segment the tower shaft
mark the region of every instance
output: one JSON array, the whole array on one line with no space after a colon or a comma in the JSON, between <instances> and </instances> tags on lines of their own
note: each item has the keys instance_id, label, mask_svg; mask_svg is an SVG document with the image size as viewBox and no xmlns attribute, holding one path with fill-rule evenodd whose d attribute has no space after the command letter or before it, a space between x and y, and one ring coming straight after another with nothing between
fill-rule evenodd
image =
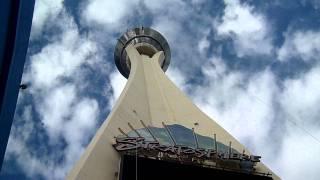
<instances>
[{"instance_id":1,"label":"tower shaft","mask_svg":"<svg viewBox=\"0 0 320 180\"><path fill-rule=\"evenodd\" d=\"M128 45L125 50L128 55L131 64L130 75L125 87L108 118L102 125L90 143L79 161L68 175L68 179L81 179L85 180L89 179L102 180L117 180L119 172L121 157L112 145L116 143L114 137L125 134L127 135L134 130L143 129L150 127L164 128L164 125L180 125L193 130L199 135L213 138L215 133L219 142L228 146L232 141L232 148L239 152L244 152L249 153L249 151L225 130L206 115L198 108L170 81L164 73L159 64L164 59L164 55L162 51L158 52L151 57L139 53L133 45ZM273 173L264 165L259 161L256 166L256 171L264 173ZM279 178L275 175L273 175L274 180Z\"/></svg>"}]
</instances>

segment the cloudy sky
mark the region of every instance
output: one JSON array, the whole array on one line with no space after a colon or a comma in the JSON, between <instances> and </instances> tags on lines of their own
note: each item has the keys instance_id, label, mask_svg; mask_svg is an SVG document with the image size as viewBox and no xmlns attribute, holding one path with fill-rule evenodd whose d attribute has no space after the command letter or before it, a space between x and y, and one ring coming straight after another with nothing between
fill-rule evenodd
<instances>
[{"instance_id":1,"label":"cloudy sky","mask_svg":"<svg viewBox=\"0 0 320 180\"><path fill-rule=\"evenodd\" d=\"M113 61L113 50L118 37L128 29L137 26L150 26L163 34L171 45L172 59L166 75L206 113L213 118L253 152L262 156L263 162L282 178L290 180L319 179L320 173L320 59L320 0L275 0L271 1L207 0L37 0L35 7L30 43L22 81L30 87L20 92L17 107L0 179L63 179L107 116L124 86L126 81L117 70Z\"/></svg>"}]
</instances>

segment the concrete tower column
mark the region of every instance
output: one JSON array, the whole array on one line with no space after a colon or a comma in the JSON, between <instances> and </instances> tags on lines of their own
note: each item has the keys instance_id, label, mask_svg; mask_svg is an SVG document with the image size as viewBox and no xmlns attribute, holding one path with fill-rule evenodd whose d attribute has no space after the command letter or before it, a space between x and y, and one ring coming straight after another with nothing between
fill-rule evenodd
<instances>
[{"instance_id":1,"label":"concrete tower column","mask_svg":"<svg viewBox=\"0 0 320 180\"><path fill-rule=\"evenodd\" d=\"M245 152L250 155L250 151L248 150L224 129L205 114L186 97L167 77L164 72L168 67L170 60L170 50L168 45L164 38L157 32L151 29L136 28L132 32L126 33L124 39L120 38L116 49L115 56L116 63L119 70L128 80L124 89L108 117L102 125L75 166L68 175L66 179L73 179L115 180L119 179L121 156L112 145L115 144L115 137L129 135L135 130L147 129L145 127L163 128L166 126L177 126L192 130L196 133L204 137L209 137L213 138L215 134L220 144L227 147L232 141L232 148L238 152ZM262 163L258 162L255 167L255 172L262 173L271 173L273 179L279 179L275 174ZM156 140L161 143L161 138L156 137Z\"/></svg>"}]
</instances>

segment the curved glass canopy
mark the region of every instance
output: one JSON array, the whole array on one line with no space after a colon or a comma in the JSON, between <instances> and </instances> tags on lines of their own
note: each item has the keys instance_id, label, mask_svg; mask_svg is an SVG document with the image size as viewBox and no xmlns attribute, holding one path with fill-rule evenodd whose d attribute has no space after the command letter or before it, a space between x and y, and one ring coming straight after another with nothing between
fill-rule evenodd
<instances>
[{"instance_id":1,"label":"curved glass canopy","mask_svg":"<svg viewBox=\"0 0 320 180\"><path fill-rule=\"evenodd\" d=\"M156 127L152 127L137 129L134 131L130 131L127 135L130 137L137 137L141 136L141 137L145 138L145 141L155 141L154 137L160 144L165 145L172 145L185 146L193 148L210 149L215 149L215 143L216 141L217 150L220 152L229 152L229 146L217 141L210 137L204 136L197 134L194 130L190 129L178 124L174 124L172 125L167 125L163 128ZM239 153L235 149L231 148L232 153Z\"/></svg>"}]
</instances>

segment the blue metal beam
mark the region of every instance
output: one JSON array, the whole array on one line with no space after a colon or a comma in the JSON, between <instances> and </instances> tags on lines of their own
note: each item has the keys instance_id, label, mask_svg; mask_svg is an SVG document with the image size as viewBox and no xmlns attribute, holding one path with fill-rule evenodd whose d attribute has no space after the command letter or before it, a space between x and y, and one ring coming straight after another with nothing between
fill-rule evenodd
<instances>
[{"instance_id":1,"label":"blue metal beam","mask_svg":"<svg viewBox=\"0 0 320 180\"><path fill-rule=\"evenodd\" d=\"M22 75L27 51L32 21L35 0L1 0L0 3L0 75L0 171L2 166L3 161L10 132L14 114Z\"/></svg>"}]
</instances>

